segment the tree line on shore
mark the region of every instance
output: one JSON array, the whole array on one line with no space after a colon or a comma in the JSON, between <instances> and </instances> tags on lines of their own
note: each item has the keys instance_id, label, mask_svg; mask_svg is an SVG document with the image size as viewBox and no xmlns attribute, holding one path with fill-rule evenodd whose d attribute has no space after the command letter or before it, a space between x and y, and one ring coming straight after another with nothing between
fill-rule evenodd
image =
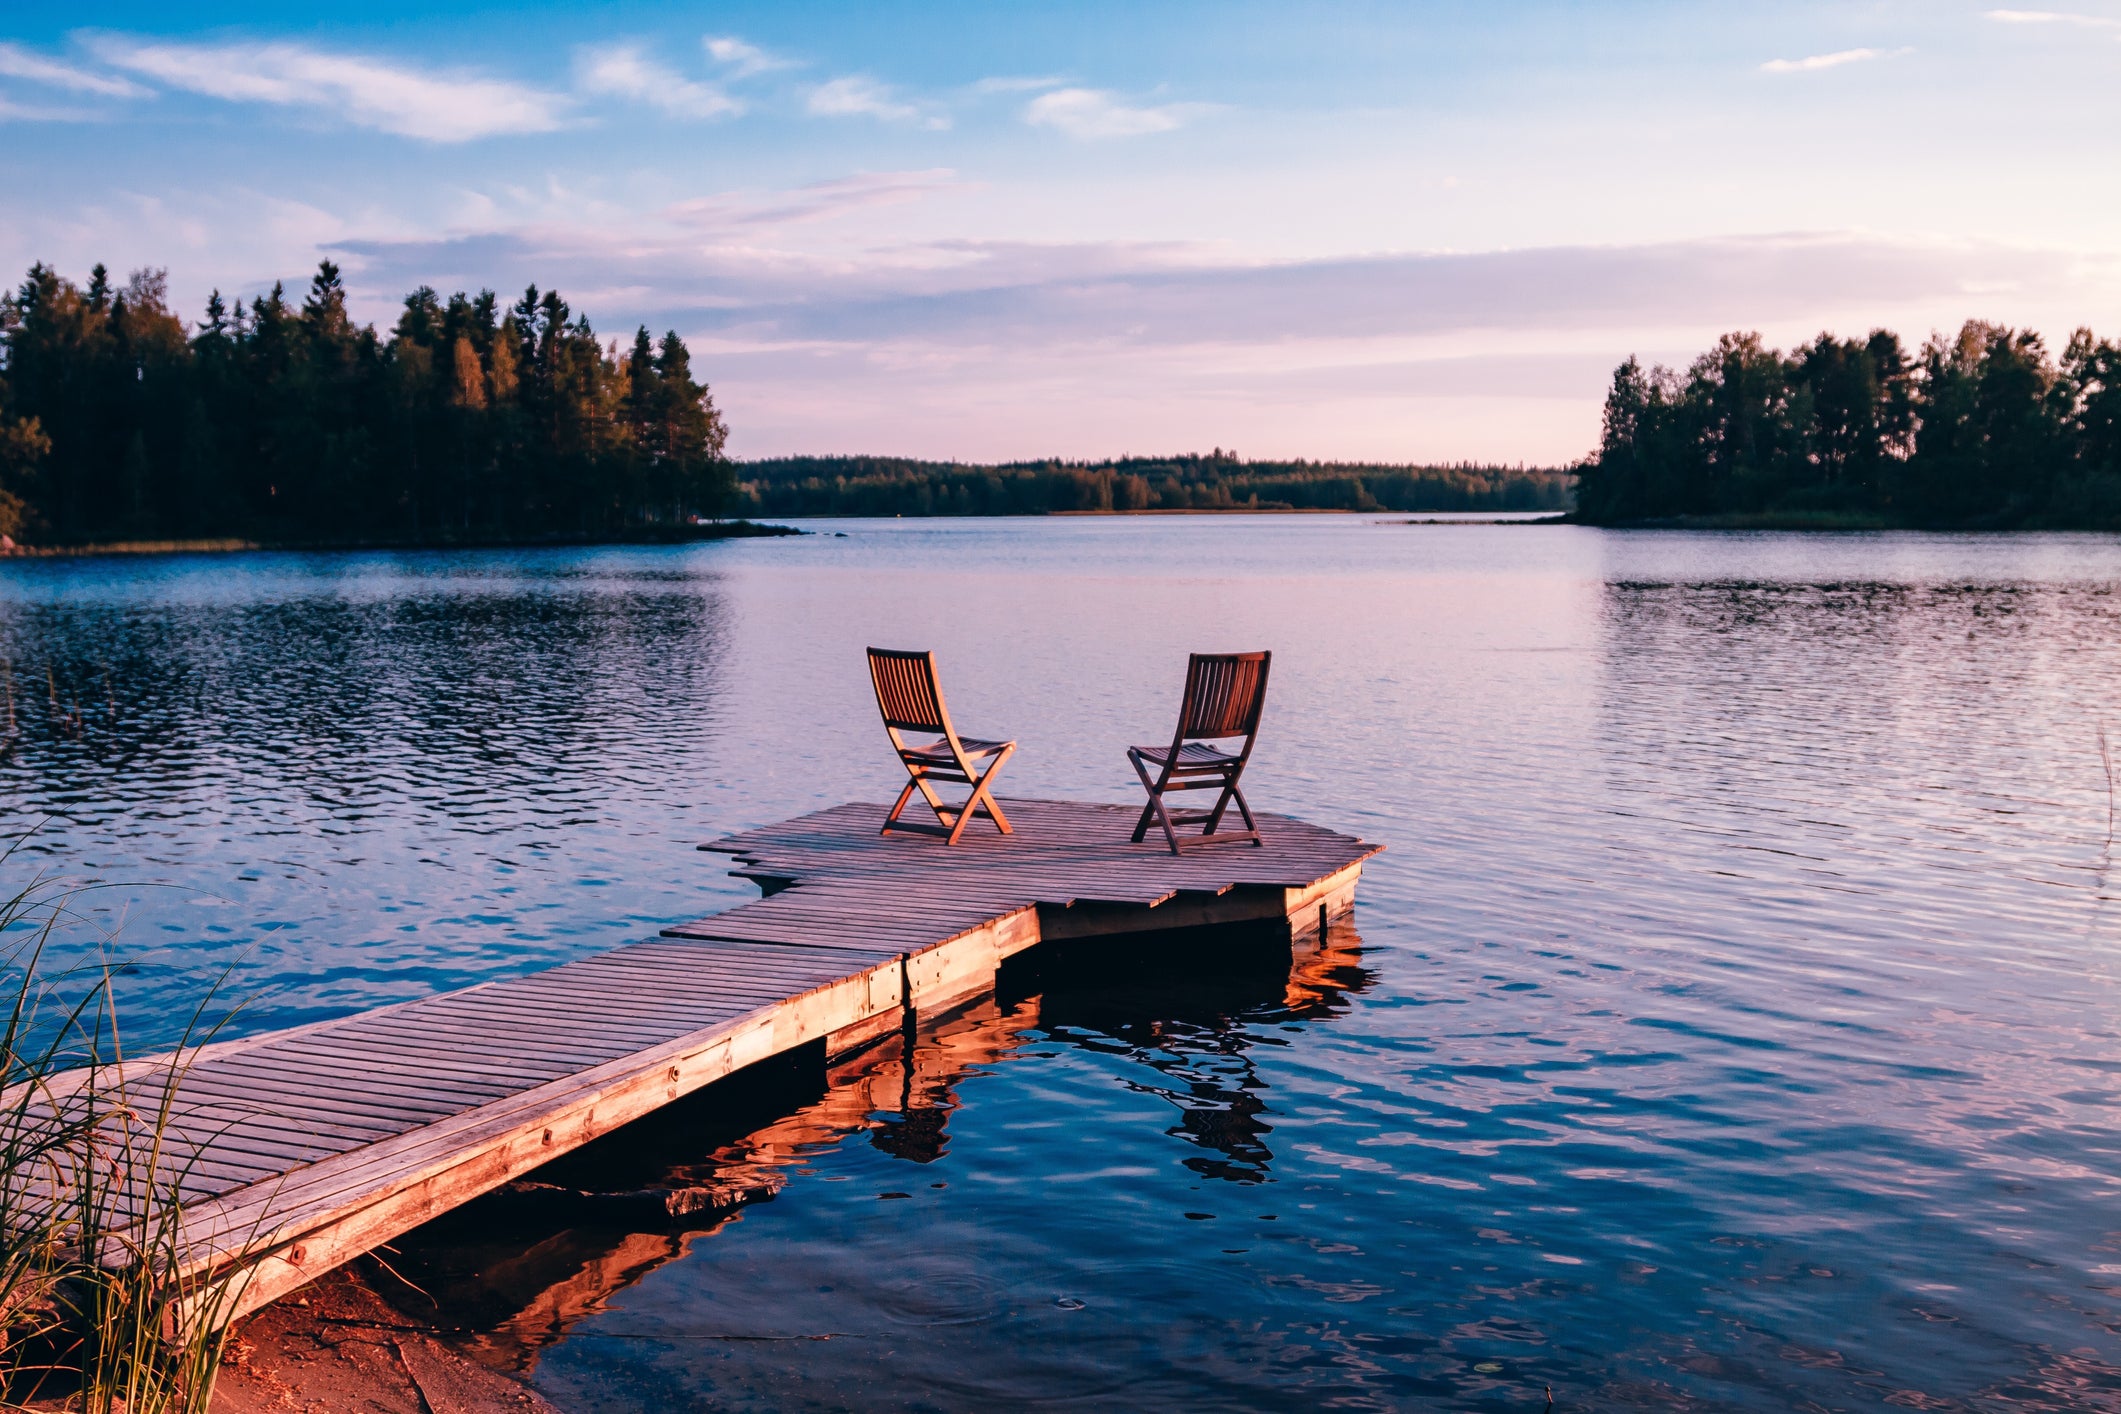
<instances>
[{"instance_id":1,"label":"tree line on shore","mask_svg":"<svg viewBox=\"0 0 2121 1414\"><path fill-rule=\"evenodd\" d=\"M350 318L339 270L326 260L298 303L278 284L246 305L215 293L192 325L169 308L164 272L144 269L119 286L99 264L83 288L40 262L0 305L0 533L54 543L239 536L291 540L456 540L609 535L719 512L732 487L724 424L680 337L637 330L629 350L603 341L557 292L530 289L511 307L490 291L444 297L424 286L407 296L387 336Z\"/></svg>"},{"instance_id":2,"label":"tree line on shore","mask_svg":"<svg viewBox=\"0 0 2121 1414\"><path fill-rule=\"evenodd\" d=\"M770 458L740 462L733 506L745 515L974 515L1167 510L1521 511L1567 509L1572 478L1566 470L1474 465L1439 466L1295 461L1246 461L1219 447L1208 454L1110 459L1092 462L1053 459L988 465L860 456Z\"/></svg>"},{"instance_id":3,"label":"tree line on shore","mask_svg":"<svg viewBox=\"0 0 2121 1414\"><path fill-rule=\"evenodd\" d=\"M2056 360L2036 332L1972 320L1954 334L1937 334L1913 351L1883 328L1859 340L1825 335L1784 355L1754 333L1728 333L1683 372L1628 360L1617 368L1606 400L1601 444L1579 470L1578 517L1596 524L1699 517L1795 516L1824 524L1878 522L1964 528L2049 527L2121 528L2121 346L2079 329Z\"/></svg>"},{"instance_id":4,"label":"tree line on shore","mask_svg":"<svg viewBox=\"0 0 2121 1414\"><path fill-rule=\"evenodd\" d=\"M680 336L637 330L630 350L603 341L557 292L530 289L510 307L490 291L444 297L424 286L406 297L394 327L383 334L350 318L339 269L324 261L299 300L279 285L246 303L214 293L196 322L170 309L164 271L139 270L121 285L99 264L83 287L40 262L0 303L0 535L52 544L238 537L293 542L438 542L616 534L682 527L698 515L971 515L1134 510L1305 509L1421 511L1565 509L1570 475L1554 469L1241 460L1233 453L983 465L875 457L784 457L733 465L723 454L728 431Z\"/></svg>"}]
</instances>

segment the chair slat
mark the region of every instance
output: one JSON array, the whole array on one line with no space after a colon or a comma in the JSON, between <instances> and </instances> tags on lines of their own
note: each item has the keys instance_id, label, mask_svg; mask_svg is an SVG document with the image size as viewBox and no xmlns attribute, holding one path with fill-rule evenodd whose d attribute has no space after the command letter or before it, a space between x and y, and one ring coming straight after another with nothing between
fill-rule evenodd
<instances>
[{"instance_id":1,"label":"chair slat","mask_svg":"<svg viewBox=\"0 0 2121 1414\"><path fill-rule=\"evenodd\" d=\"M867 650L872 677L883 718L888 725L901 730L944 732L948 726L931 653L872 649Z\"/></svg>"},{"instance_id":2,"label":"chair slat","mask_svg":"<svg viewBox=\"0 0 2121 1414\"><path fill-rule=\"evenodd\" d=\"M1191 655L1180 732L1182 739L1208 739L1251 735L1256 729L1263 704L1269 654Z\"/></svg>"}]
</instances>

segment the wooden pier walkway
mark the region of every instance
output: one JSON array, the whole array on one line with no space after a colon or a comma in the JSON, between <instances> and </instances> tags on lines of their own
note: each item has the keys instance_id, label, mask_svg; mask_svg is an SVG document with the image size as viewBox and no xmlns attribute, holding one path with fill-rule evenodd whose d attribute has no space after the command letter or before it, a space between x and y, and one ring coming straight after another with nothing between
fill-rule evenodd
<instances>
[{"instance_id":1,"label":"wooden pier walkway","mask_svg":"<svg viewBox=\"0 0 2121 1414\"><path fill-rule=\"evenodd\" d=\"M182 1244L193 1271L224 1271L243 1283L234 1309L252 1311L377 1245L739 1068L806 1044L836 1056L902 1027L915 1009L942 1009L985 990L1003 960L1044 940L1260 921L1305 934L1350 907L1363 862L1381 847L1282 816L1260 815L1266 842L1171 855L1159 841L1130 844L1133 807L1010 799L1014 836L977 831L953 849L928 836L878 836L883 804L843 805L701 846L736 857L736 873L759 881L767 896L646 941L546 970L313 1025L205 1047L181 1076L176 1128L187 1203Z\"/></svg>"}]
</instances>

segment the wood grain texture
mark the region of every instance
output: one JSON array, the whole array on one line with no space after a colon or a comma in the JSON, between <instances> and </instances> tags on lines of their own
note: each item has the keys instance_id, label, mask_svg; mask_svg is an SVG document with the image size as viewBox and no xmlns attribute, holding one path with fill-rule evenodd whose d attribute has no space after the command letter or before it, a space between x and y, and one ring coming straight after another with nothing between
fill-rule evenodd
<instances>
[{"instance_id":1,"label":"wood grain texture","mask_svg":"<svg viewBox=\"0 0 2121 1414\"><path fill-rule=\"evenodd\" d=\"M880 831L887 805L843 805L701 846L736 858L735 872L778 889L769 896L626 947L538 972L268 1035L213 1044L189 1059L175 1100L170 1166L189 1198L184 1231L193 1270L219 1271L241 1286L240 1310L253 1310L365 1250L750 1063L817 1040L840 1050L901 1025L909 1008L946 1008L986 989L1003 960L1046 939L1285 918L1294 937L1350 905L1362 862L1381 847L1282 816L1260 815L1261 847L1180 856L1130 838L1137 812L1125 806L1013 799L1005 803L1014 833L974 832L946 839ZM152 1060L129 1064L126 1081L147 1102L169 1072Z\"/></svg>"}]
</instances>

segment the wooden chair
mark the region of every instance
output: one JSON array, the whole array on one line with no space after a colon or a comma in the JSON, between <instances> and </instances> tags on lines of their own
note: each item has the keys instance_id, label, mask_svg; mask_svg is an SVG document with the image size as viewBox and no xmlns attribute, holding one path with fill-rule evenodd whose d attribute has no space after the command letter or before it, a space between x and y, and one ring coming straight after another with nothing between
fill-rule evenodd
<instances>
[{"instance_id":1,"label":"wooden chair","mask_svg":"<svg viewBox=\"0 0 2121 1414\"><path fill-rule=\"evenodd\" d=\"M897 830L941 836L954 846L976 814L989 818L1004 836L1014 831L989 789L996 775L1016 749L1015 741L992 741L959 736L952 725L939 687L933 653L869 648L868 661L886 731L910 779L890 811L880 834ZM899 819L917 789L940 822L934 825ZM969 785L973 792L961 806L948 805L930 784L937 781ZM903 733L936 734L935 740L911 745Z\"/></svg>"},{"instance_id":2,"label":"wooden chair","mask_svg":"<svg viewBox=\"0 0 2121 1414\"><path fill-rule=\"evenodd\" d=\"M1257 736L1272 654L1255 653L1191 656L1177 729L1169 747L1132 746L1127 754L1150 797L1131 836L1137 844L1143 840L1152 818L1160 822L1174 855L1189 847L1248 841L1257 846L1264 843L1238 785ZM1211 810L1166 808L1163 797L1168 791L1220 789L1221 794ZM1225 811L1234 802L1247 828L1218 834ZM1177 826L1202 824L1200 835L1180 836ZM1242 746L1232 752L1220 744L1242 738Z\"/></svg>"}]
</instances>

